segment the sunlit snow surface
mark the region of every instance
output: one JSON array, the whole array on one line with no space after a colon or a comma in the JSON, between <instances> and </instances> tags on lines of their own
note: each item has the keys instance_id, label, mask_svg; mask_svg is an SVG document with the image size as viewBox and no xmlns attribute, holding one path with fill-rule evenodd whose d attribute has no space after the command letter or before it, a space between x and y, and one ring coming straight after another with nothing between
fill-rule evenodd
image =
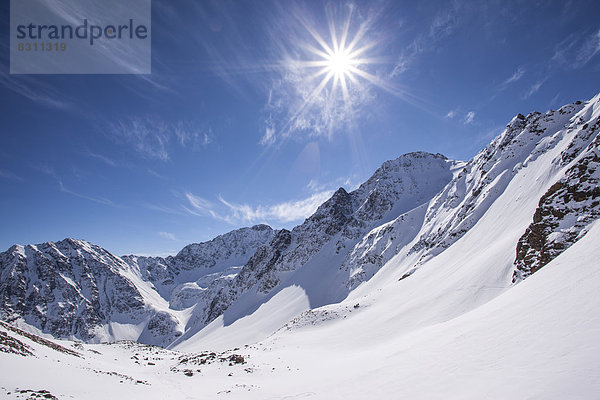
<instances>
[{"instance_id":1,"label":"sunlit snow surface","mask_svg":"<svg viewBox=\"0 0 600 400\"><path fill-rule=\"evenodd\" d=\"M295 398L390 398L471 398L475 399L538 398L542 399L593 398L600 392L599 356L600 308L600 270L597 263L600 258L600 224L595 222L587 235L539 272L480 307L450 320L403 332L397 302L405 284L391 282L356 308L348 304L335 305L303 316L260 344L216 355L217 359L204 364L180 362L191 355L130 343L103 345L74 345L70 342L60 342L64 346L78 352L81 357L65 354L36 343L4 327L0 329L29 346L35 357L1 353L0 394L6 398L17 398L15 390L46 390L58 398L97 399L115 398L150 399L179 398L185 399L224 398L274 399ZM245 363L237 364L219 360L235 353L244 356Z\"/></svg>"},{"instance_id":2,"label":"sunlit snow surface","mask_svg":"<svg viewBox=\"0 0 600 400\"><path fill-rule=\"evenodd\" d=\"M76 344L66 341L59 344L77 352L79 356L37 343L4 325L0 326L0 351L0 365L0 397L23 398L22 390L46 391L60 399L144 398L345 399L381 398L386 399L594 399L600 391L600 220L587 225L587 234L536 273L516 285L512 284L516 244L531 221L540 199L576 160L563 157L578 141L579 126L575 119L596 120L600 113L600 95L585 105L539 118L540 125L555 128L544 133L522 132L519 118L514 119L507 130L452 178L451 182L428 203L405 211L362 236L349 253L335 256L335 241L328 243L304 265L283 275L278 289L262 297L255 290L242 293L224 315L168 350L128 342L113 344ZM331 292L341 289L333 283L354 288L343 301L319 307L335 297ZM168 312L147 284L139 282L148 301ZM359 263L371 253L384 255L381 265ZM404 234L391 247L390 225ZM365 277L353 283L346 279L357 273L360 264ZM431 239L442 247L421 247ZM137 327L113 326L115 331ZM569 120L575 128L562 128Z\"/></svg>"}]
</instances>

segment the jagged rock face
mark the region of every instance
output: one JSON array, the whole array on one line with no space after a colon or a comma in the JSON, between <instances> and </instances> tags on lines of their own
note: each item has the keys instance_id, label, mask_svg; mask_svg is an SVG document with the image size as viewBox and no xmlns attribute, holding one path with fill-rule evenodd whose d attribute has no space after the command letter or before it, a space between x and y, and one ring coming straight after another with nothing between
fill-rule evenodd
<instances>
[{"instance_id":1,"label":"jagged rock face","mask_svg":"<svg viewBox=\"0 0 600 400\"><path fill-rule=\"evenodd\" d=\"M267 225L261 224L251 227L241 228L216 237L210 241L190 244L182 249L176 256L163 257L123 256L122 259L139 270L145 278L157 285L165 286L174 285L177 276L183 272L195 270L203 272L200 274L220 272L232 266L240 266L246 263L258 247L269 242L276 232Z\"/></svg>"},{"instance_id":2,"label":"jagged rock face","mask_svg":"<svg viewBox=\"0 0 600 400\"><path fill-rule=\"evenodd\" d=\"M127 265L98 246L91 245L86 242L67 239L60 242L24 246L14 246L0 256L1 277L0 284L0 294L2 301L0 312L2 319L9 321L20 319L56 337L76 337L88 341L95 339L97 329L108 322L114 314L126 315L133 320L137 320L146 308L142 297L134 284L120 273Z\"/></svg>"},{"instance_id":3,"label":"jagged rock face","mask_svg":"<svg viewBox=\"0 0 600 400\"><path fill-rule=\"evenodd\" d=\"M395 218L400 214L426 202L446 185L452 179L451 167L456 163L441 155L422 152L414 152L386 162L364 183L355 191L348 193L341 188L310 217L301 225L292 230L295 246L283 255L280 270L293 270L304 264L326 244L335 237L337 253L346 252L371 229Z\"/></svg>"},{"instance_id":4,"label":"jagged rock face","mask_svg":"<svg viewBox=\"0 0 600 400\"><path fill-rule=\"evenodd\" d=\"M600 125L597 120L591 129L584 128L584 137L591 138L595 133L595 140L589 144L582 157L576 159L574 163L566 172L564 177L553 185L549 189L540 200L531 223L517 244L513 283L524 279L538 270L551 261L578 240L585 235L587 225L600 217L600 134ZM574 146L569 146L568 153L563 153L562 160L574 159L571 152Z\"/></svg>"},{"instance_id":5,"label":"jagged rock face","mask_svg":"<svg viewBox=\"0 0 600 400\"><path fill-rule=\"evenodd\" d=\"M261 224L251 227L238 229L217 237L207 242L191 244L185 247L173 258L173 262L177 268L187 270L200 268L209 269L217 269L223 260L240 260L242 266L257 248L269 242L274 235L274 230L268 225Z\"/></svg>"},{"instance_id":6,"label":"jagged rock face","mask_svg":"<svg viewBox=\"0 0 600 400\"><path fill-rule=\"evenodd\" d=\"M150 319L138 339L139 342L144 343L152 343L157 346L166 347L172 342L183 334L183 330L180 323L176 317L167 312L162 311L154 314Z\"/></svg>"},{"instance_id":7,"label":"jagged rock face","mask_svg":"<svg viewBox=\"0 0 600 400\"><path fill-rule=\"evenodd\" d=\"M88 342L112 340L110 323L133 325L146 324L140 336L127 338L150 344L166 346L182 334L184 323L169 311L159 311L140 293L154 289L175 310L182 310L203 301L211 301L217 290L233 279L258 247L269 242L275 233L267 224L252 227L239 229L220 236L208 242L189 245L176 256L168 258L127 256L120 258L99 247L80 240L67 239L60 242L24 246L15 246L0 255L0 296L2 300L0 318L10 322L20 320L58 338L75 338ZM139 288L138 277L147 288Z\"/></svg>"},{"instance_id":8,"label":"jagged rock face","mask_svg":"<svg viewBox=\"0 0 600 400\"><path fill-rule=\"evenodd\" d=\"M164 258L158 257L122 256L123 260L140 272L143 277L153 283L154 287L169 303L170 309L181 310L193 306L198 303L204 303L211 300L215 287L219 288L239 272L239 268L245 264L260 246L267 244L275 236L275 231L267 225L262 224L251 227L242 228L226 233L206 242L191 244L183 248L177 255Z\"/></svg>"},{"instance_id":9,"label":"jagged rock face","mask_svg":"<svg viewBox=\"0 0 600 400\"><path fill-rule=\"evenodd\" d=\"M219 316L224 313L231 303L242 293L256 285L258 292L267 293L280 282L274 273L275 265L280 259L282 254L289 246L292 240L292 236L290 231L283 229L278 231L269 244L259 248L236 277L226 285L220 288L206 308L197 307L195 319L197 325L206 325Z\"/></svg>"}]
</instances>

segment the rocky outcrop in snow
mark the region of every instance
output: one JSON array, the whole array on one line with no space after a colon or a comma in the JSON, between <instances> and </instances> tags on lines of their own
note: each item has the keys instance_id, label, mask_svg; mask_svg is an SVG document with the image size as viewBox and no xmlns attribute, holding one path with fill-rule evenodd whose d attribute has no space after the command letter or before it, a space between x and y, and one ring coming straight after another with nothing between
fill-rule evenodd
<instances>
[{"instance_id":1,"label":"rocky outcrop in snow","mask_svg":"<svg viewBox=\"0 0 600 400\"><path fill-rule=\"evenodd\" d=\"M538 270L551 261L587 233L586 227L600 216L600 118L596 117L594 123L585 123L561 158L562 163L574 160L562 179L552 185L540 200L531 223L517 244L513 283L524 279ZM590 139L593 139L581 154L576 151L585 145Z\"/></svg>"},{"instance_id":2,"label":"rocky outcrop in snow","mask_svg":"<svg viewBox=\"0 0 600 400\"><path fill-rule=\"evenodd\" d=\"M143 321L148 311L147 305L135 284L128 276L128 266L121 260L99 247L80 240L66 239L56 243L46 243L38 245L14 246L0 255L1 274L0 279L0 295L2 302L0 313L2 319L10 322L20 319L44 332L49 333L56 337L75 337L87 341L101 340L106 338L101 330L110 320L125 320L135 324Z\"/></svg>"},{"instance_id":3,"label":"rocky outcrop in snow","mask_svg":"<svg viewBox=\"0 0 600 400\"><path fill-rule=\"evenodd\" d=\"M519 114L509 123L504 131L470 161L459 166L453 180L427 204L400 216L395 220L377 227L362 238L347 256L342 268L348 272L349 277L345 284L351 289L369 279L384 265L394 257L416 257L413 267L405 271L403 276L408 277L426 260L440 253L457 241L478 222L519 171L566 139L570 142L553 165L546 165L549 170L566 166L575 159L581 159L567 174L563 184L568 181L580 188L562 187L561 192L580 192L579 199L587 199L576 206L567 207L578 222L572 224L569 234L563 233L552 256L548 255L548 260L555 256L559 247L567 242L571 243L579 238L584 226L597 217L593 209L594 199L595 176L591 142L598 132L600 124L596 115L599 109L597 98L587 103L577 102L546 113L533 112L526 116ZM527 269L525 260L543 260L542 241L556 229L564 230L565 220L558 229L558 221L550 223L547 215L560 213L560 206L555 202L558 192L550 199L550 193L540 201L540 208L535 215L545 214L545 222L534 223L519 243L515 280ZM588 144L587 156L582 157L582 153ZM542 235L541 230L548 231Z\"/></svg>"}]
</instances>

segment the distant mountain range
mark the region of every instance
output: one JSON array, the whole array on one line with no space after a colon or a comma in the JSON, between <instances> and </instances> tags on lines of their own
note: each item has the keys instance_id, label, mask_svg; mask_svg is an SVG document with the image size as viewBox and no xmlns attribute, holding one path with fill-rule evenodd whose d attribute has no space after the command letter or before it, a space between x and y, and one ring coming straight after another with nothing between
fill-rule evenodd
<instances>
[{"instance_id":1,"label":"distant mountain range","mask_svg":"<svg viewBox=\"0 0 600 400\"><path fill-rule=\"evenodd\" d=\"M585 235L591 223L600 218L600 94L589 101L568 104L555 111L515 116L500 135L469 161L453 161L440 154L414 152L386 162L357 189L349 193L341 187L305 221L291 230L277 230L265 225L237 229L206 242L190 244L173 257L116 256L84 240L71 239L26 246L16 245L0 254L0 319L23 329L87 343L126 340L178 349L190 349L198 343L227 346L262 340L280 328L305 324L320 307L356 299L357 308L363 295L393 282L414 280L424 268L434 275L442 255L453 248L482 267L462 273L460 286L448 270L440 267L437 279L448 283L431 290L426 286L412 288L414 301L450 298L445 307L450 315L477 307L540 270ZM423 309L424 320L439 315ZM247 331L241 335L229 334L235 329ZM406 325L422 323L412 319ZM467 306L465 298L474 299Z\"/></svg>"}]
</instances>

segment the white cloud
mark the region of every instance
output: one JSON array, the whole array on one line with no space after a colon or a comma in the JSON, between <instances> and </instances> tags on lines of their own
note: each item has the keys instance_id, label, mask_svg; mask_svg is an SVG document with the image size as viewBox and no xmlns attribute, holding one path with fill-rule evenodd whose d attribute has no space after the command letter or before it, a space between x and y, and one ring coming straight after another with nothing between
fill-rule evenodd
<instances>
[{"instance_id":1,"label":"white cloud","mask_svg":"<svg viewBox=\"0 0 600 400\"><path fill-rule=\"evenodd\" d=\"M137 152L147 157L164 161L169 159L167 148L169 137L168 133L159 128L149 121L135 118L128 121L121 121L112 126L111 132L116 138L121 140L132 146Z\"/></svg>"},{"instance_id":2,"label":"white cloud","mask_svg":"<svg viewBox=\"0 0 600 400\"><path fill-rule=\"evenodd\" d=\"M184 208L177 208L160 205L148 203L141 203L141 206L145 208L150 210L164 213L174 215L188 215L192 212L189 211Z\"/></svg>"},{"instance_id":3,"label":"white cloud","mask_svg":"<svg viewBox=\"0 0 600 400\"><path fill-rule=\"evenodd\" d=\"M62 180L58 179L57 181L61 192L65 193L87 200L98 203L103 205L116 206L116 204L110 200L102 197L97 197L89 196L73 191L69 189L63 184Z\"/></svg>"},{"instance_id":4,"label":"white cloud","mask_svg":"<svg viewBox=\"0 0 600 400\"><path fill-rule=\"evenodd\" d=\"M42 106L62 110L68 110L74 108L73 104L65 99L64 93L58 93L40 80L26 75L10 75L4 72L0 72L0 84L12 91Z\"/></svg>"},{"instance_id":5,"label":"white cloud","mask_svg":"<svg viewBox=\"0 0 600 400\"><path fill-rule=\"evenodd\" d=\"M98 197L90 196L72 190L66 187L63 183L61 178L51 166L47 165L34 165L33 168L46 175L47 175L55 180L57 184L60 191L67 194L83 199L91 201L99 204L111 206L116 207L122 207L109 199L102 197Z\"/></svg>"},{"instance_id":6,"label":"white cloud","mask_svg":"<svg viewBox=\"0 0 600 400\"><path fill-rule=\"evenodd\" d=\"M157 234L162 237L169 240L175 241L177 240L174 234L173 233L161 231L162 232L158 232Z\"/></svg>"},{"instance_id":7,"label":"white cloud","mask_svg":"<svg viewBox=\"0 0 600 400\"><path fill-rule=\"evenodd\" d=\"M545 79L538 81L531 86L528 90L522 97L525 99L531 96L537 92L541 87L543 84L545 80Z\"/></svg>"},{"instance_id":8,"label":"white cloud","mask_svg":"<svg viewBox=\"0 0 600 400\"><path fill-rule=\"evenodd\" d=\"M251 224L253 223L268 222L283 223L303 220L314 213L320 204L327 200L333 194L334 190L326 190L313 194L305 199L289 201L266 206L261 205L253 206L245 203L241 204L234 203L226 200L221 196L218 197L219 203L215 203L188 192L185 196L190 206L183 206L188 213L199 216L207 216L234 224L241 223Z\"/></svg>"},{"instance_id":9,"label":"white cloud","mask_svg":"<svg viewBox=\"0 0 600 400\"><path fill-rule=\"evenodd\" d=\"M159 173L152 169L147 169L148 174L149 174L157 178L162 179L168 179L165 176Z\"/></svg>"},{"instance_id":10,"label":"white cloud","mask_svg":"<svg viewBox=\"0 0 600 400\"><path fill-rule=\"evenodd\" d=\"M470 111L465 115L464 122L466 124L471 124L473 121L475 117L476 113L474 111Z\"/></svg>"},{"instance_id":11,"label":"white cloud","mask_svg":"<svg viewBox=\"0 0 600 400\"><path fill-rule=\"evenodd\" d=\"M582 67L585 65L600 52L600 29L586 37L579 35L570 35L555 46L552 61L567 68L577 69Z\"/></svg>"},{"instance_id":12,"label":"white cloud","mask_svg":"<svg viewBox=\"0 0 600 400\"><path fill-rule=\"evenodd\" d=\"M89 152L86 154L90 157L100 160L110 166L115 167L117 166L117 163L113 160L103 155L94 153L93 152Z\"/></svg>"},{"instance_id":13,"label":"white cloud","mask_svg":"<svg viewBox=\"0 0 600 400\"><path fill-rule=\"evenodd\" d=\"M453 33L456 28L458 24L458 15L457 11L454 7L453 9L444 11L440 11L434 18L430 26L429 35L432 39L438 40L444 37L448 36Z\"/></svg>"},{"instance_id":14,"label":"white cloud","mask_svg":"<svg viewBox=\"0 0 600 400\"><path fill-rule=\"evenodd\" d=\"M589 62L596 54L600 52L600 28L596 33L589 36L578 50L575 58L574 67L577 68L581 67Z\"/></svg>"},{"instance_id":15,"label":"white cloud","mask_svg":"<svg viewBox=\"0 0 600 400\"><path fill-rule=\"evenodd\" d=\"M329 192L333 193L337 188L342 187L346 188L347 191L352 191L356 189L363 183L364 179L355 174L345 177L340 177L336 179L322 182L317 179L311 179L305 187L312 193L325 192Z\"/></svg>"},{"instance_id":16,"label":"white cloud","mask_svg":"<svg viewBox=\"0 0 600 400\"><path fill-rule=\"evenodd\" d=\"M233 204L220 197L219 200L230 209L227 218L233 221L242 221L250 223L265 221L290 222L303 220L314 213L319 205L331 197L334 191L323 191L325 192L316 193L305 199L285 202L269 206L263 206L253 207L247 204Z\"/></svg>"},{"instance_id":17,"label":"white cloud","mask_svg":"<svg viewBox=\"0 0 600 400\"><path fill-rule=\"evenodd\" d=\"M267 124L265 128L265 133L261 139L260 142L261 145L269 146L275 142L275 128L273 127L273 123L271 119L271 117L269 117L268 121L267 119Z\"/></svg>"},{"instance_id":18,"label":"white cloud","mask_svg":"<svg viewBox=\"0 0 600 400\"><path fill-rule=\"evenodd\" d=\"M420 55L437 50L439 43L449 36L453 34L462 22L460 17L463 13L462 6L459 2L445 3L450 4L448 8L440 10L434 17L431 22L427 31L415 37L406 47L396 62L392 71L389 77L395 77L407 71Z\"/></svg>"},{"instance_id":19,"label":"white cloud","mask_svg":"<svg viewBox=\"0 0 600 400\"><path fill-rule=\"evenodd\" d=\"M522 77L525 73L526 72L524 68L520 66L512 75L503 82L502 86L506 86L521 79Z\"/></svg>"},{"instance_id":20,"label":"white cloud","mask_svg":"<svg viewBox=\"0 0 600 400\"><path fill-rule=\"evenodd\" d=\"M195 215L202 216L208 215L214 218L220 219L218 215L214 210L215 204L203 198L196 196L188 192L184 194L193 209L191 211L188 207L184 208L189 212Z\"/></svg>"},{"instance_id":21,"label":"white cloud","mask_svg":"<svg viewBox=\"0 0 600 400\"><path fill-rule=\"evenodd\" d=\"M445 117L451 119L453 119L457 114L458 113L454 110L452 110L448 112Z\"/></svg>"}]
</instances>

